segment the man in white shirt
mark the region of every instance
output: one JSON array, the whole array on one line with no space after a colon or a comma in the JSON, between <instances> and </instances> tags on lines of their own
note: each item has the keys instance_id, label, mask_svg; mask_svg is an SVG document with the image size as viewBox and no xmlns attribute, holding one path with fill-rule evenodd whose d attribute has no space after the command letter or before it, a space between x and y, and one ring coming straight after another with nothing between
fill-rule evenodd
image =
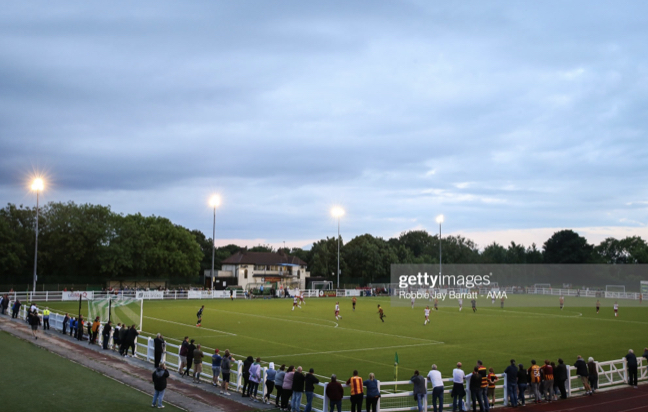
<instances>
[{"instance_id":1,"label":"man in white shirt","mask_svg":"<svg viewBox=\"0 0 648 412\"><path fill-rule=\"evenodd\" d=\"M463 399L465 395L464 381L466 378L464 371L462 369L462 363L458 362L456 367L453 371L453 388L451 393L453 397L453 412L458 410L462 411L464 410Z\"/></svg>"},{"instance_id":2,"label":"man in white shirt","mask_svg":"<svg viewBox=\"0 0 648 412\"><path fill-rule=\"evenodd\" d=\"M440 404L439 412L443 410L444 387L441 373L437 369L437 365L433 364L430 371L427 376L427 380L432 383L432 400L434 412L437 412L437 400Z\"/></svg>"}]
</instances>

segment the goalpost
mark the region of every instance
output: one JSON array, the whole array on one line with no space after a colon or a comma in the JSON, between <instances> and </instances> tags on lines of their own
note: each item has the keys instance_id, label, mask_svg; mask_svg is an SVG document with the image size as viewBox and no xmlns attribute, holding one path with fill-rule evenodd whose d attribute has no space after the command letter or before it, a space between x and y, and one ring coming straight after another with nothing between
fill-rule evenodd
<instances>
[{"instance_id":1,"label":"goalpost","mask_svg":"<svg viewBox=\"0 0 648 412\"><path fill-rule=\"evenodd\" d=\"M88 300L88 315L90 320L94 320L97 316L103 324L110 320L113 324L120 323L128 325L136 324L136 329L143 330L143 299L131 298L120 296L111 296L105 298Z\"/></svg>"},{"instance_id":2,"label":"goalpost","mask_svg":"<svg viewBox=\"0 0 648 412\"><path fill-rule=\"evenodd\" d=\"M606 285L606 292L625 293L626 290L624 285Z\"/></svg>"},{"instance_id":3,"label":"goalpost","mask_svg":"<svg viewBox=\"0 0 648 412\"><path fill-rule=\"evenodd\" d=\"M311 283L311 289L314 290L332 290L333 288L333 282L331 281L315 281Z\"/></svg>"}]
</instances>

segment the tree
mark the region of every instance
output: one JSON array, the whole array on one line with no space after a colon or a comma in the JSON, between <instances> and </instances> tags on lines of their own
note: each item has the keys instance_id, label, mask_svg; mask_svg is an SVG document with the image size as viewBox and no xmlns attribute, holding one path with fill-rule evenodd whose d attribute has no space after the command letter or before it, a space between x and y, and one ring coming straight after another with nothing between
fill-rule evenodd
<instances>
[{"instance_id":1,"label":"tree","mask_svg":"<svg viewBox=\"0 0 648 412\"><path fill-rule=\"evenodd\" d=\"M523 245L514 243L513 240L506 251L506 263L511 264L521 264L526 263L526 251Z\"/></svg>"},{"instance_id":2,"label":"tree","mask_svg":"<svg viewBox=\"0 0 648 412\"><path fill-rule=\"evenodd\" d=\"M592 263L595 259L593 253L594 249L592 245L588 244L586 239L580 236L575 232L571 230L563 230L553 234L544 244L544 259L545 263L561 264L566 263Z\"/></svg>"},{"instance_id":3,"label":"tree","mask_svg":"<svg viewBox=\"0 0 648 412\"><path fill-rule=\"evenodd\" d=\"M506 262L506 255L507 251L504 247L495 242L485 247L483 252L481 254L481 259L483 263L492 264L501 264Z\"/></svg>"},{"instance_id":4,"label":"tree","mask_svg":"<svg viewBox=\"0 0 648 412\"><path fill-rule=\"evenodd\" d=\"M398 257L392 245L381 238L376 238L369 234L366 234L361 236L357 236L344 246L343 251L344 260L348 271L347 276L362 278L365 283L369 283L378 279L382 279L389 278L392 263L398 263Z\"/></svg>"},{"instance_id":5,"label":"tree","mask_svg":"<svg viewBox=\"0 0 648 412\"><path fill-rule=\"evenodd\" d=\"M330 280L337 280L336 272L337 268L337 238L326 238L314 243L312 249L311 248L312 259L310 268L311 276L317 276L324 277ZM340 253L340 271L346 275L346 265L342 253ZM343 242L340 236L340 252L343 248Z\"/></svg>"},{"instance_id":6,"label":"tree","mask_svg":"<svg viewBox=\"0 0 648 412\"><path fill-rule=\"evenodd\" d=\"M542 251L538 250L536 245L534 242L531 246L526 249L526 262L529 264L539 264L543 262L544 261L544 257L543 256Z\"/></svg>"}]
</instances>

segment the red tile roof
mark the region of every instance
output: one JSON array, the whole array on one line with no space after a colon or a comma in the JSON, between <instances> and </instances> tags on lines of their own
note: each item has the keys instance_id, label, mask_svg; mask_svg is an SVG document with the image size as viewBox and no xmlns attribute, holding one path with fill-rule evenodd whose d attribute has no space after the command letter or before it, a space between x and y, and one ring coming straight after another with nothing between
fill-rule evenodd
<instances>
[{"instance_id":1,"label":"red tile roof","mask_svg":"<svg viewBox=\"0 0 648 412\"><path fill-rule=\"evenodd\" d=\"M301 265L306 266L306 263L297 257L288 255L282 252L277 253L273 252L250 252L243 250L235 253L233 255L222 261L222 264L244 264L267 265L279 265L284 264Z\"/></svg>"}]
</instances>

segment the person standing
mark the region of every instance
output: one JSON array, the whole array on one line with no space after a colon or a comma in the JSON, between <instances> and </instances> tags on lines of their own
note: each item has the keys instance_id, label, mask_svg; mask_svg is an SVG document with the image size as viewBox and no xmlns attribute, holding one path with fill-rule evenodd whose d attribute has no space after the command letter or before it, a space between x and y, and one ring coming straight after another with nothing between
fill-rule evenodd
<instances>
[{"instance_id":1,"label":"person standing","mask_svg":"<svg viewBox=\"0 0 648 412\"><path fill-rule=\"evenodd\" d=\"M588 360L587 367L588 365L588 378L592 392L593 394L598 388L598 375L597 366L595 361L593 357L589 357Z\"/></svg>"},{"instance_id":2,"label":"person standing","mask_svg":"<svg viewBox=\"0 0 648 412\"><path fill-rule=\"evenodd\" d=\"M191 339L187 348L187 367L183 376L185 375L189 377L190 375L189 373L193 365L193 361L194 359L193 354L196 348L194 344L195 340Z\"/></svg>"},{"instance_id":3,"label":"person standing","mask_svg":"<svg viewBox=\"0 0 648 412\"><path fill-rule=\"evenodd\" d=\"M84 320L82 316L80 316L76 324L76 334L77 340L82 341L84 332L83 333L84 324Z\"/></svg>"},{"instance_id":4,"label":"person standing","mask_svg":"<svg viewBox=\"0 0 648 412\"><path fill-rule=\"evenodd\" d=\"M484 411L484 407L482 398L480 395L481 389L482 379L479 372L479 366L475 366L472 373L466 377L469 379L469 386L472 406L473 412L476 412L476 407L478 403L480 411Z\"/></svg>"},{"instance_id":5,"label":"person standing","mask_svg":"<svg viewBox=\"0 0 648 412\"><path fill-rule=\"evenodd\" d=\"M131 350L131 357L135 357L136 349L136 341L139 334L139 333L136 328L135 324L134 323L128 331L127 337L128 343L125 354L127 355L128 351L128 348L132 349Z\"/></svg>"},{"instance_id":6,"label":"person standing","mask_svg":"<svg viewBox=\"0 0 648 412\"><path fill-rule=\"evenodd\" d=\"M257 357L255 362L251 366L249 371L250 377L250 383L248 391L248 396L255 402L260 402L256 398L257 396L259 383L261 382L261 368L260 364L261 358Z\"/></svg>"},{"instance_id":7,"label":"person standing","mask_svg":"<svg viewBox=\"0 0 648 412\"><path fill-rule=\"evenodd\" d=\"M2 302L2 315L7 314L7 312L9 304L9 298L8 294L5 294L3 299Z\"/></svg>"},{"instance_id":8,"label":"person standing","mask_svg":"<svg viewBox=\"0 0 648 412\"><path fill-rule=\"evenodd\" d=\"M265 376L266 381L265 382L266 390L266 394L264 395L263 402L266 404L270 404L270 397L274 390L277 371L274 369L275 365L274 362L270 362L267 370Z\"/></svg>"},{"instance_id":9,"label":"person standing","mask_svg":"<svg viewBox=\"0 0 648 412\"><path fill-rule=\"evenodd\" d=\"M523 364L519 364L518 367L517 379L518 399L518 403L525 407L525 393L528 386L529 378L528 371L524 368Z\"/></svg>"},{"instance_id":10,"label":"person standing","mask_svg":"<svg viewBox=\"0 0 648 412\"><path fill-rule=\"evenodd\" d=\"M544 380L543 383L543 387L542 391L545 398L547 402L551 402L555 400L554 395L554 379L553 368L550 364L550 362L547 358L544 365L541 368L541 373Z\"/></svg>"},{"instance_id":11,"label":"person standing","mask_svg":"<svg viewBox=\"0 0 648 412\"><path fill-rule=\"evenodd\" d=\"M187 363L187 357L189 344L188 340L188 336L185 336L181 344L179 352L180 363L178 371L179 374L183 375L183 370Z\"/></svg>"},{"instance_id":12,"label":"person standing","mask_svg":"<svg viewBox=\"0 0 648 412\"><path fill-rule=\"evenodd\" d=\"M113 351L119 348L120 344L120 340L119 337L121 329L121 323L119 323L114 327L113 334Z\"/></svg>"},{"instance_id":13,"label":"person standing","mask_svg":"<svg viewBox=\"0 0 648 412\"><path fill-rule=\"evenodd\" d=\"M416 399L418 407L418 412L424 412L425 408L424 405L424 401L426 397L427 392L426 387L426 380L420 375L418 370L414 370L414 375L410 378L410 382L413 384L413 388L414 398Z\"/></svg>"},{"instance_id":14,"label":"person standing","mask_svg":"<svg viewBox=\"0 0 648 412\"><path fill-rule=\"evenodd\" d=\"M542 397L540 392L541 378L541 374L540 367L537 365L535 360L531 360L532 365L528 370L532 391L534 395L535 399L535 403L541 403L541 399Z\"/></svg>"},{"instance_id":15,"label":"person standing","mask_svg":"<svg viewBox=\"0 0 648 412\"><path fill-rule=\"evenodd\" d=\"M505 298L503 297L501 297L500 306L502 310L504 308Z\"/></svg>"},{"instance_id":16,"label":"person standing","mask_svg":"<svg viewBox=\"0 0 648 412\"><path fill-rule=\"evenodd\" d=\"M380 320L384 323L384 317L385 317L383 309L381 306L381 305L378 304L378 312Z\"/></svg>"},{"instance_id":17,"label":"person standing","mask_svg":"<svg viewBox=\"0 0 648 412\"><path fill-rule=\"evenodd\" d=\"M314 369L310 367L308 374L307 373L304 380L305 386L304 390L306 397L306 404L303 412L311 412L312 408L312 404L314 393L314 389L315 385L319 384L319 380L314 374Z\"/></svg>"},{"instance_id":18,"label":"person standing","mask_svg":"<svg viewBox=\"0 0 648 412\"><path fill-rule=\"evenodd\" d=\"M204 310L204 306L203 304L197 313L197 322L196 326L201 328L202 316Z\"/></svg>"},{"instance_id":19,"label":"person standing","mask_svg":"<svg viewBox=\"0 0 648 412\"><path fill-rule=\"evenodd\" d=\"M152 407L156 407L157 402L157 408L164 408L163 404L163 400L165 391L167 384L167 378L169 377L169 373L164 363L161 363L155 370L152 375L152 380L154 384L154 396L152 402Z\"/></svg>"},{"instance_id":20,"label":"person standing","mask_svg":"<svg viewBox=\"0 0 648 412\"><path fill-rule=\"evenodd\" d=\"M325 394L328 398L330 407L328 412L333 412L336 406L338 412L341 412L342 402L344 391L342 385L338 382L335 374L333 374L329 383L326 388Z\"/></svg>"},{"instance_id":21,"label":"person standing","mask_svg":"<svg viewBox=\"0 0 648 412\"><path fill-rule=\"evenodd\" d=\"M353 376L348 379L346 383L350 388L351 396L350 395L351 407L351 412L361 412L364 395L363 390L363 380L358 375L358 370L353 370Z\"/></svg>"},{"instance_id":22,"label":"person standing","mask_svg":"<svg viewBox=\"0 0 648 412\"><path fill-rule=\"evenodd\" d=\"M276 374L275 381L275 386L277 390L277 394L275 402L275 407L281 408L281 405L283 393L283 383L285 376L285 368L286 368L285 364L282 364Z\"/></svg>"},{"instance_id":23,"label":"person standing","mask_svg":"<svg viewBox=\"0 0 648 412\"><path fill-rule=\"evenodd\" d=\"M22 304L21 303L19 300L17 300L14 303L13 307L12 305L12 318L18 318L19 311Z\"/></svg>"},{"instance_id":24,"label":"person standing","mask_svg":"<svg viewBox=\"0 0 648 412\"><path fill-rule=\"evenodd\" d=\"M563 399L567 398L566 392L566 388L565 384L568 378L567 374L567 370L566 366L561 358L558 358L558 364L554 371L554 379L560 393L560 398Z\"/></svg>"},{"instance_id":25,"label":"person standing","mask_svg":"<svg viewBox=\"0 0 648 412\"><path fill-rule=\"evenodd\" d=\"M50 313L51 313L48 307L46 307L43 311L43 330L50 330L50 322L49 324Z\"/></svg>"},{"instance_id":26,"label":"person standing","mask_svg":"<svg viewBox=\"0 0 648 412\"><path fill-rule=\"evenodd\" d=\"M288 367L288 368L284 376L282 387L283 389L282 393L281 406L281 410L287 410L289 405L289 401L292 395L292 388L294 373L294 366L292 365Z\"/></svg>"},{"instance_id":27,"label":"person standing","mask_svg":"<svg viewBox=\"0 0 648 412\"><path fill-rule=\"evenodd\" d=\"M40 324L40 318L35 310L28 313L28 322L31 328L32 335L37 341L38 337L37 335L38 327Z\"/></svg>"},{"instance_id":28,"label":"person standing","mask_svg":"<svg viewBox=\"0 0 648 412\"><path fill-rule=\"evenodd\" d=\"M625 357L627 365L628 373L628 384L636 389L638 388L637 380L638 376L638 364L636 356L631 348L628 353Z\"/></svg>"},{"instance_id":29,"label":"person standing","mask_svg":"<svg viewBox=\"0 0 648 412\"><path fill-rule=\"evenodd\" d=\"M437 311L438 311L438 298L435 298L434 301L434 310Z\"/></svg>"},{"instance_id":30,"label":"person standing","mask_svg":"<svg viewBox=\"0 0 648 412\"><path fill-rule=\"evenodd\" d=\"M302 367L299 365L293 375L292 393L291 410L293 412L300 412L301 406L301 401L304 390L305 378L304 374L302 372Z\"/></svg>"},{"instance_id":31,"label":"person standing","mask_svg":"<svg viewBox=\"0 0 648 412\"><path fill-rule=\"evenodd\" d=\"M618 316L618 312L619 306L617 302L615 301L613 308L614 310L614 316L616 317Z\"/></svg>"},{"instance_id":32,"label":"person standing","mask_svg":"<svg viewBox=\"0 0 648 412\"><path fill-rule=\"evenodd\" d=\"M559 302L560 304L560 310L563 310L564 306L564 296L560 296Z\"/></svg>"},{"instance_id":33,"label":"person standing","mask_svg":"<svg viewBox=\"0 0 648 412\"><path fill-rule=\"evenodd\" d=\"M355 313L355 311L357 300L355 296L352 299L352 304L353 310Z\"/></svg>"},{"instance_id":34,"label":"person standing","mask_svg":"<svg viewBox=\"0 0 648 412\"><path fill-rule=\"evenodd\" d=\"M589 384L587 363L586 364L581 355L577 355L577 360L573 365L576 369L576 374L580 377L584 387L585 395L592 395L591 388Z\"/></svg>"},{"instance_id":35,"label":"person standing","mask_svg":"<svg viewBox=\"0 0 648 412\"><path fill-rule=\"evenodd\" d=\"M473 312L476 312L477 311L476 304L476 299L472 299L471 302L471 304ZM489 408L485 409L488 410L488 409Z\"/></svg>"},{"instance_id":36,"label":"person standing","mask_svg":"<svg viewBox=\"0 0 648 412\"><path fill-rule=\"evenodd\" d=\"M219 353L219 349L215 349L215 352L213 356L212 354L212 374L213 378L212 385L217 387L220 374L221 371L222 357Z\"/></svg>"},{"instance_id":37,"label":"person standing","mask_svg":"<svg viewBox=\"0 0 648 412\"><path fill-rule=\"evenodd\" d=\"M427 376L427 380L431 383L432 387L432 400L434 412L437 412L437 402L439 403L439 407L438 411L442 412L443 410L444 390L444 386L441 373L437 369L437 365L433 364Z\"/></svg>"},{"instance_id":38,"label":"person standing","mask_svg":"<svg viewBox=\"0 0 648 412\"><path fill-rule=\"evenodd\" d=\"M249 372L250 368L254 362L253 356L248 356L243 364L242 373L243 378L244 382L242 389L242 397L249 397L250 376Z\"/></svg>"},{"instance_id":39,"label":"person standing","mask_svg":"<svg viewBox=\"0 0 648 412\"><path fill-rule=\"evenodd\" d=\"M464 386L465 374L462 369L462 363L458 361L456 367L453 371L453 387L451 393L453 400L453 412L460 411L464 411L464 404L463 399L466 394Z\"/></svg>"},{"instance_id":40,"label":"person standing","mask_svg":"<svg viewBox=\"0 0 648 412\"><path fill-rule=\"evenodd\" d=\"M232 395L228 392L228 387L229 383L232 359L230 353L228 349L226 349L222 358L221 366L222 380L222 390L219 392L228 396Z\"/></svg>"},{"instance_id":41,"label":"person standing","mask_svg":"<svg viewBox=\"0 0 648 412\"><path fill-rule=\"evenodd\" d=\"M488 384L487 389L487 397L490 402L490 408L495 408L495 393L496 383L500 378L494 373L494 369L491 367L487 376L487 380Z\"/></svg>"},{"instance_id":42,"label":"person standing","mask_svg":"<svg viewBox=\"0 0 648 412\"><path fill-rule=\"evenodd\" d=\"M488 388L488 377L487 368L483 364L481 360L478 360L477 363L478 368L478 372L482 380L480 389L479 393L482 401L483 407L485 411L489 411Z\"/></svg>"},{"instance_id":43,"label":"person standing","mask_svg":"<svg viewBox=\"0 0 648 412\"><path fill-rule=\"evenodd\" d=\"M505 369L504 373L507 377L506 382L506 391L509 397L509 402L512 407L517 407L518 403L517 390L517 381L518 369L516 365L515 359L510 359L510 365Z\"/></svg>"},{"instance_id":44,"label":"person standing","mask_svg":"<svg viewBox=\"0 0 648 412\"><path fill-rule=\"evenodd\" d=\"M154 362L156 369L161 362L163 354L166 352L166 343L163 337L160 333L157 333L156 338L154 338Z\"/></svg>"},{"instance_id":45,"label":"person standing","mask_svg":"<svg viewBox=\"0 0 648 412\"><path fill-rule=\"evenodd\" d=\"M644 349L643 357L648 363L648 347L647 347L645 348Z\"/></svg>"},{"instance_id":46,"label":"person standing","mask_svg":"<svg viewBox=\"0 0 648 412\"><path fill-rule=\"evenodd\" d=\"M335 316L336 320L338 320L342 318L339 313L340 313L340 311L339 302L336 302L335 307Z\"/></svg>"},{"instance_id":47,"label":"person standing","mask_svg":"<svg viewBox=\"0 0 648 412\"><path fill-rule=\"evenodd\" d=\"M193 379L193 383L200 383L200 376L202 372L202 365L204 354L201 349L201 345L199 343L193 353L194 368Z\"/></svg>"},{"instance_id":48,"label":"person standing","mask_svg":"<svg viewBox=\"0 0 648 412\"><path fill-rule=\"evenodd\" d=\"M102 332L102 346L105 351L106 349L107 351L110 338L110 335L112 330L111 321L108 321L104 326ZM155 367L157 368L160 364L156 364Z\"/></svg>"},{"instance_id":49,"label":"person standing","mask_svg":"<svg viewBox=\"0 0 648 412\"><path fill-rule=\"evenodd\" d=\"M596 312L598 315L600 308L600 302L601 301L597 300L596 305Z\"/></svg>"},{"instance_id":50,"label":"person standing","mask_svg":"<svg viewBox=\"0 0 648 412\"><path fill-rule=\"evenodd\" d=\"M91 337L89 343L90 344L96 344L96 341L98 336L100 324L100 318L97 316L93 322L91 328Z\"/></svg>"},{"instance_id":51,"label":"person standing","mask_svg":"<svg viewBox=\"0 0 648 412\"><path fill-rule=\"evenodd\" d=\"M378 383L375 377L374 373L370 373L368 379L363 382L363 385L367 387L366 400L366 412L377 412L377 404L380 397L380 393L378 389Z\"/></svg>"},{"instance_id":52,"label":"person standing","mask_svg":"<svg viewBox=\"0 0 648 412\"><path fill-rule=\"evenodd\" d=\"M62 325L62 334L67 334L67 330L70 320L69 314L65 312L65 316Z\"/></svg>"},{"instance_id":53,"label":"person standing","mask_svg":"<svg viewBox=\"0 0 648 412\"><path fill-rule=\"evenodd\" d=\"M459 307L459 311L462 311L463 300L464 299L460 298L458 300Z\"/></svg>"},{"instance_id":54,"label":"person standing","mask_svg":"<svg viewBox=\"0 0 648 412\"><path fill-rule=\"evenodd\" d=\"M425 306L427 307L424 310L424 317L425 315L424 325L427 325L429 322L430 309L429 306Z\"/></svg>"},{"instance_id":55,"label":"person standing","mask_svg":"<svg viewBox=\"0 0 648 412\"><path fill-rule=\"evenodd\" d=\"M75 337L76 335L76 326L77 322L76 318L72 317L71 316L70 323L70 329L69 333L71 337Z\"/></svg>"}]
</instances>

